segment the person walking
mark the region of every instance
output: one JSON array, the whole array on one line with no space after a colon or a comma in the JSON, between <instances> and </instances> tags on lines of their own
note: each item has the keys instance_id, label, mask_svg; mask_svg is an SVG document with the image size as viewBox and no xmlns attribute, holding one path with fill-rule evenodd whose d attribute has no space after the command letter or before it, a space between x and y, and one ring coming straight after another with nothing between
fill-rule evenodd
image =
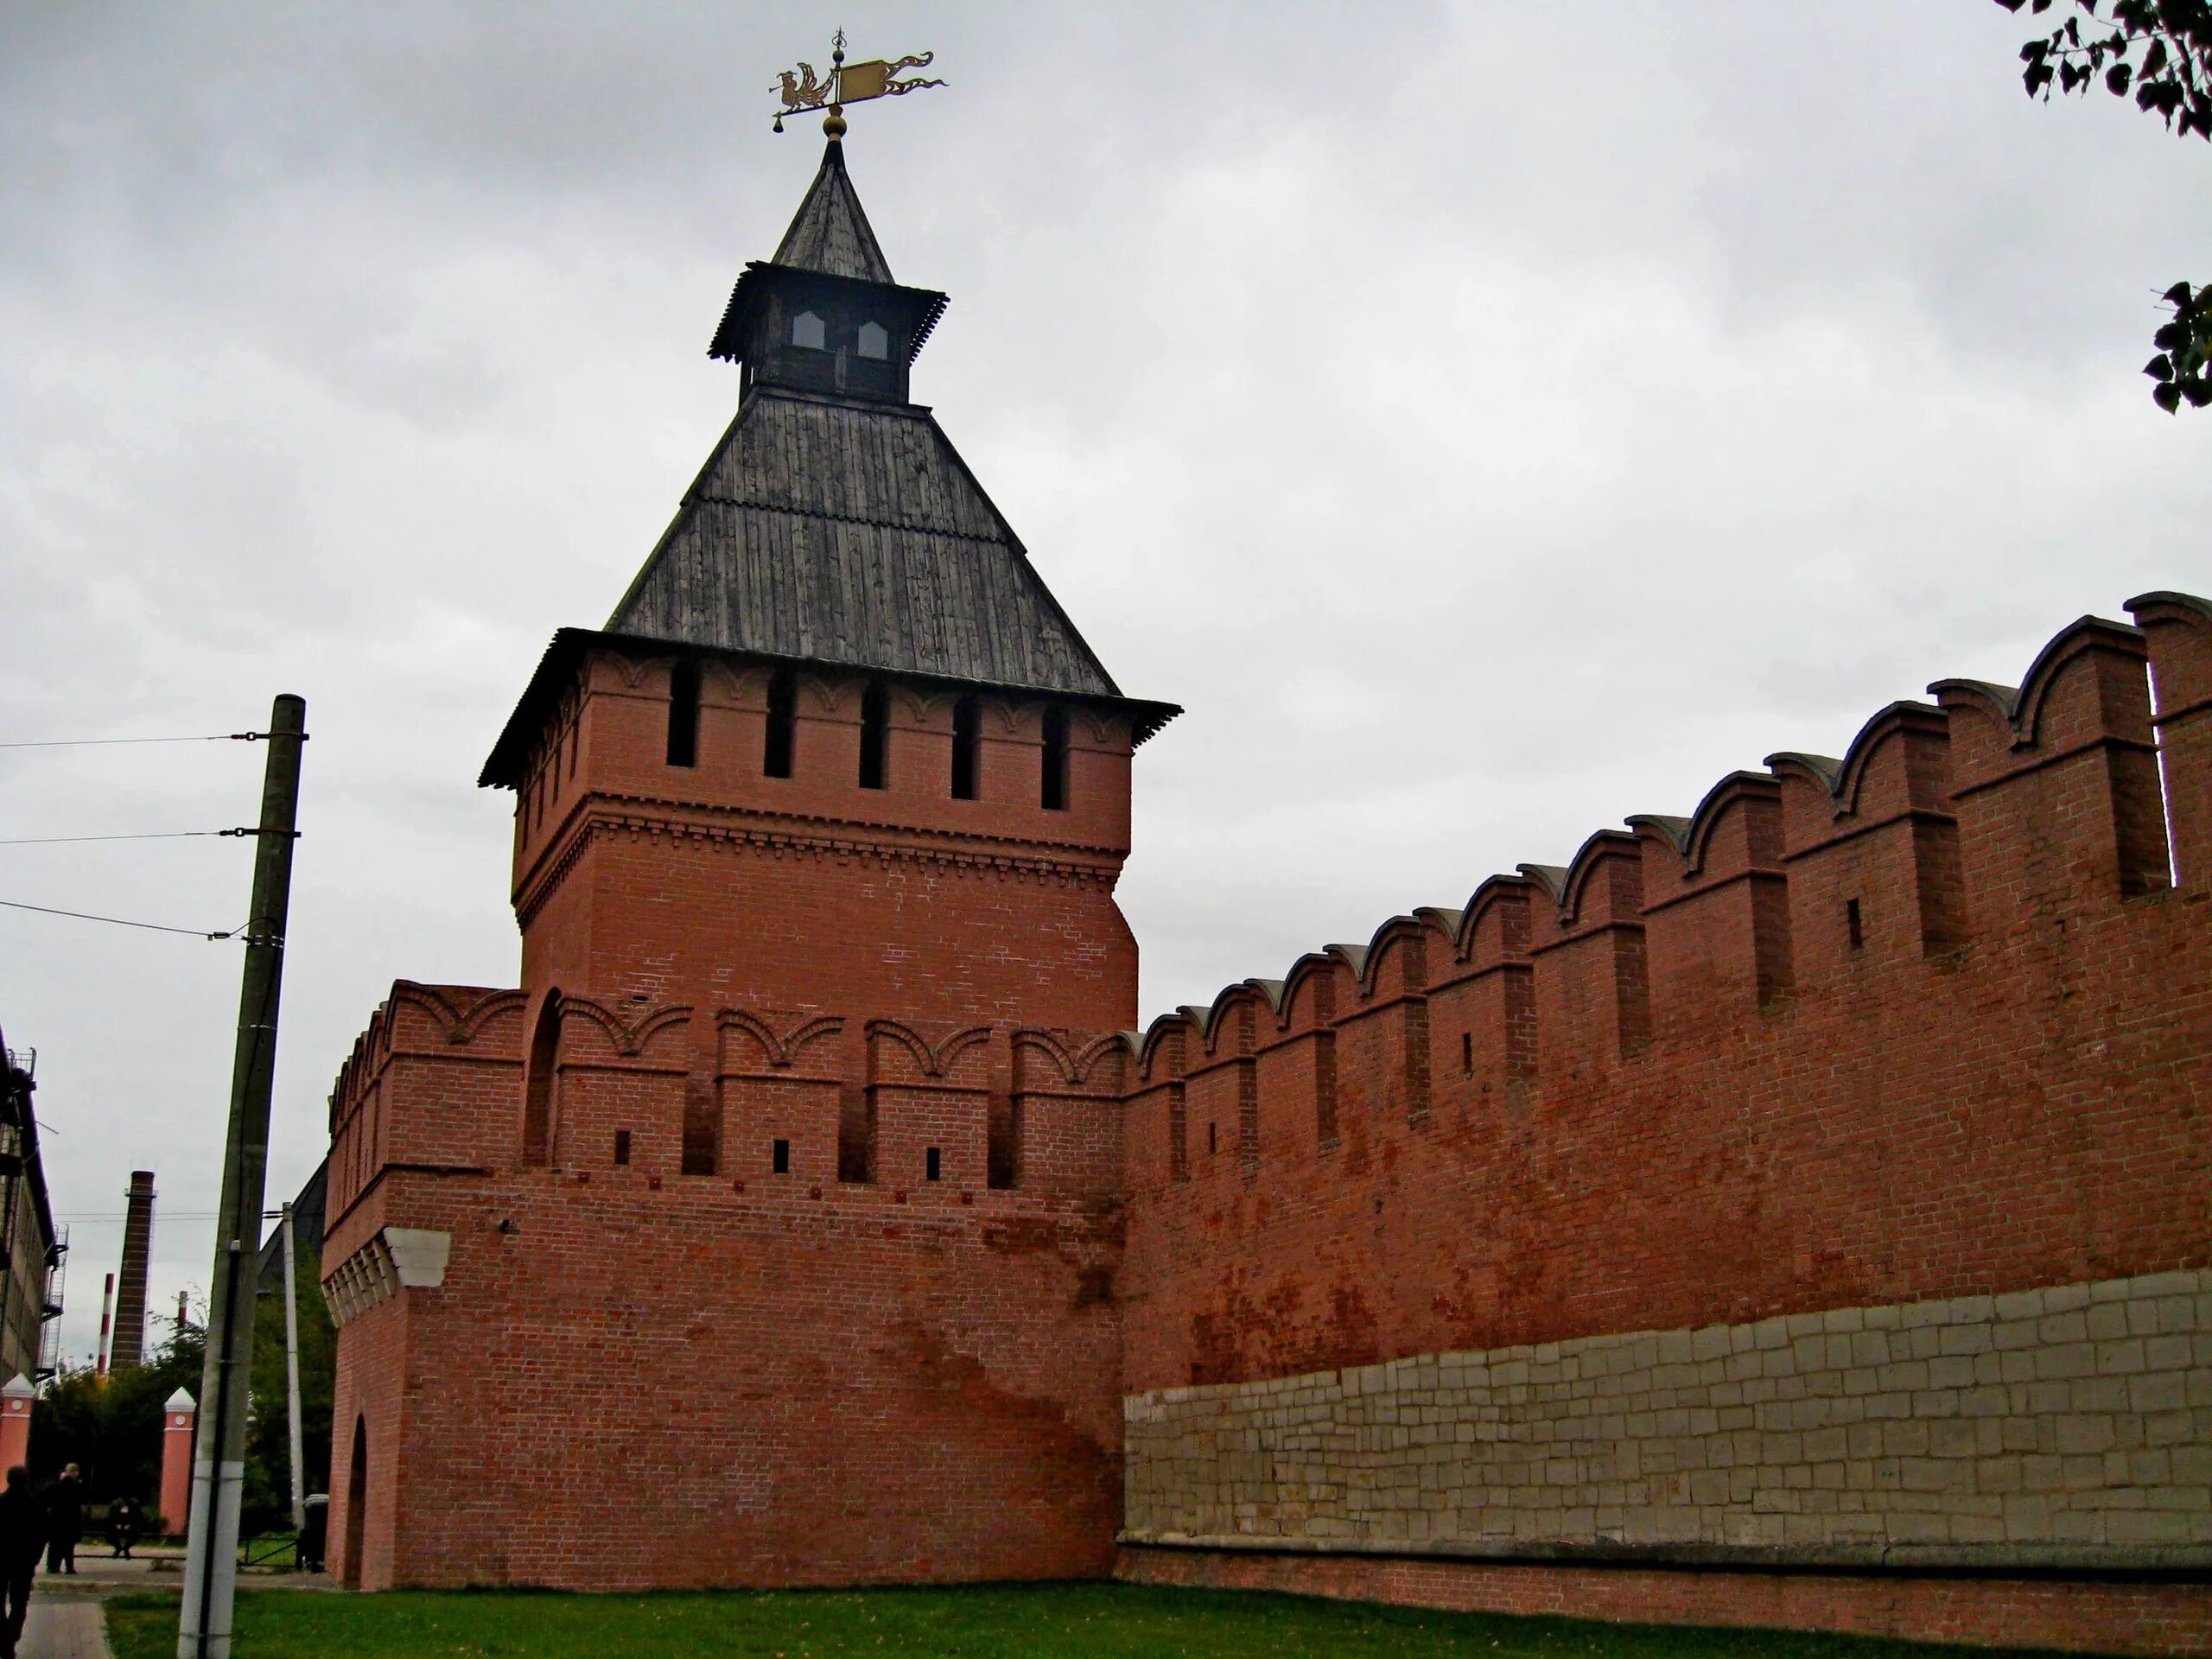
<instances>
[{"instance_id":1,"label":"person walking","mask_svg":"<svg viewBox=\"0 0 2212 1659\"><path fill-rule=\"evenodd\" d=\"M27 1470L20 1465L8 1468L0 1493L0 1659L14 1659L24 1625L32 1584L43 1542L43 1511L30 1484Z\"/></svg>"},{"instance_id":2,"label":"person walking","mask_svg":"<svg viewBox=\"0 0 2212 1659\"><path fill-rule=\"evenodd\" d=\"M131 1550L143 1529L143 1516L138 1502L126 1495L113 1501L108 1508L107 1529L113 1554L119 1559L132 1559Z\"/></svg>"},{"instance_id":3,"label":"person walking","mask_svg":"<svg viewBox=\"0 0 2212 1659\"><path fill-rule=\"evenodd\" d=\"M77 1465L67 1464L46 1497L47 1572L75 1575L74 1550L83 1533L83 1490Z\"/></svg>"}]
</instances>

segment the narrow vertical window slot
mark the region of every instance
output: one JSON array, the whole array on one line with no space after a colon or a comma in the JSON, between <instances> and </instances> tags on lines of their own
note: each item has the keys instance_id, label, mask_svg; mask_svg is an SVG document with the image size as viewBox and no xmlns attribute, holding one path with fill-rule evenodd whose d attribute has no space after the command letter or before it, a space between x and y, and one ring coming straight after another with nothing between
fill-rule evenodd
<instances>
[{"instance_id":1,"label":"narrow vertical window slot","mask_svg":"<svg viewBox=\"0 0 2212 1659\"><path fill-rule=\"evenodd\" d=\"M1020 1151L1022 1109L1019 1098L994 1091L988 1103L986 1160L986 1186L994 1190L1012 1190L1020 1181Z\"/></svg>"},{"instance_id":2,"label":"narrow vertical window slot","mask_svg":"<svg viewBox=\"0 0 2212 1659\"><path fill-rule=\"evenodd\" d=\"M977 798L980 766L980 705L973 695L962 696L955 706L953 748L951 760L951 794L956 800Z\"/></svg>"},{"instance_id":3,"label":"narrow vertical window slot","mask_svg":"<svg viewBox=\"0 0 2212 1659\"><path fill-rule=\"evenodd\" d=\"M1854 898L1846 901L1845 916L1849 948L1854 950L1861 949L1864 944L1864 932L1860 899Z\"/></svg>"},{"instance_id":4,"label":"narrow vertical window slot","mask_svg":"<svg viewBox=\"0 0 2212 1659\"><path fill-rule=\"evenodd\" d=\"M1044 715L1041 760L1040 802L1046 810L1065 810L1068 804L1068 718L1065 709L1057 707L1048 709Z\"/></svg>"},{"instance_id":5,"label":"narrow vertical window slot","mask_svg":"<svg viewBox=\"0 0 2212 1659\"><path fill-rule=\"evenodd\" d=\"M772 1172L778 1174L789 1174L791 1164L791 1150L789 1139L777 1138L772 1142Z\"/></svg>"},{"instance_id":6,"label":"narrow vertical window slot","mask_svg":"<svg viewBox=\"0 0 2212 1659\"><path fill-rule=\"evenodd\" d=\"M696 664L686 661L677 663L671 671L665 763L671 766L692 768L696 763L700 706L700 676Z\"/></svg>"},{"instance_id":7,"label":"narrow vertical window slot","mask_svg":"<svg viewBox=\"0 0 2212 1659\"><path fill-rule=\"evenodd\" d=\"M786 779L792 776L795 744L796 709L796 683L791 670L778 670L769 680L764 765L765 776Z\"/></svg>"},{"instance_id":8,"label":"narrow vertical window slot","mask_svg":"<svg viewBox=\"0 0 2212 1659\"><path fill-rule=\"evenodd\" d=\"M942 1177L941 1148L935 1147L925 1148L925 1179L930 1182L939 1182Z\"/></svg>"},{"instance_id":9,"label":"narrow vertical window slot","mask_svg":"<svg viewBox=\"0 0 2212 1659\"><path fill-rule=\"evenodd\" d=\"M632 1133L628 1128L615 1130L613 1143L613 1164L618 1166L626 1166L631 1162Z\"/></svg>"},{"instance_id":10,"label":"narrow vertical window slot","mask_svg":"<svg viewBox=\"0 0 2212 1659\"><path fill-rule=\"evenodd\" d=\"M1471 1033L1463 1033L1461 1040L1460 1065L1462 1077L1471 1077L1473 1074L1473 1048Z\"/></svg>"},{"instance_id":11,"label":"narrow vertical window slot","mask_svg":"<svg viewBox=\"0 0 2212 1659\"><path fill-rule=\"evenodd\" d=\"M682 1174L712 1176L719 1171L721 1130L721 1101L712 1081L694 1076L686 1081L679 1149L679 1168Z\"/></svg>"},{"instance_id":12,"label":"narrow vertical window slot","mask_svg":"<svg viewBox=\"0 0 2212 1659\"><path fill-rule=\"evenodd\" d=\"M881 682L871 682L862 696L859 770L859 784L863 789L881 790L887 787L887 765L889 729L889 689Z\"/></svg>"},{"instance_id":13,"label":"narrow vertical window slot","mask_svg":"<svg viewBox=\"0 0 2212 1659\"><path fill-rule=\"evenodd\" d=\"M550 1163L560 1025L560 997L557 991L550 992L541 1007L532 1037L524 1094L522 1160L525 1166L543 1166Z\"/></svg>"},{"instance_id":14,"label":"narrow vertical window slot","mask_svg":"<svg viewBox=\"0 0 2212 1659\"><path fill-rule=\"evenodd\" d=\"M841 1092L838 1149L838 1178L841 1182L867 1184L876 1179L876 1103L873 1087L846 1086Z\"/></svg>"},{"instance_id":15,"label":"narrow vertical window slot","mask_svg":"<svg viewBox=\"0 0 2212 1659\"><path fill-rule=\"evenodd\" d=\"M1319 1146L1325 1150L1337 1145L1338 1138L1335 1033L1325 1029L1314 1033L1314 1091L1317 1136Z\"/></svg>"}]
</instances>

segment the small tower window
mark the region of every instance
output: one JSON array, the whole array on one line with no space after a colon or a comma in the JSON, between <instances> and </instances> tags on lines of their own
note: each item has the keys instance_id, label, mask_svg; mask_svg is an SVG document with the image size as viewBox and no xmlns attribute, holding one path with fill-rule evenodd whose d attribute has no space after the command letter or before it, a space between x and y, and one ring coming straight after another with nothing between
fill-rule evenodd
<instances>
[{"instance_id":1,"label":"small tower window","mask_svg":"<svg viewBox=\"0 0 2212 1659\"><path fill-rule=\"evenodd\" d=\"M823 319L810 311L801 311L793 317L791 341L794 346L817 350L825 349L826 334Z\"/></svg>"},{"instance_id":2,"label":"small tower window","mask_svg":"<svg viewBox=\"0 0 2212 1659\"><path fill-rule=\"evenodd\" d=\"M790 1140L784 1138L774 1138L772 1143L772 1172L778 1174L786 1174L790 1173L791 1159Z\"/></svg>"},{"instance_id":3,"label":"small tower window","mask_svg":"<svg viewBox=\"0 0 2212 1659\"><path fill-rule=\"evenodd\" d=\"M1856 950L1863 947L1865 940L1861 901L1855 897L1846 901L1845 914L1847 940L1850 949Z\"/></svg>"},{"instance_id":4,"label":"small tower window","mask_svg":"<svg viewBox=\"0 0 2212 1659\"><path fill-rule=\"evenodd\" d=\"M872 682L862 696L859 777L861 788L882 791L886 786L889 715L889 689L882 682Z\"/></svg>"},{"instance_id":5,"label":"small tower window","mask_svg":"<svg viewBox=\"0 0 2212 1659\"><path fill-rule=\"evenodd\" d=\"M973 695L961 697L955 706L953 745L951 762L951 794L956 799L976 799L978 792L980 748L980 705Z\"/></svg>"},{"instance_id":6,"label":"small tower window","mask_svg":"<svg viewBox=\"0 0 2212 1659\"><path fill-rule=\"evenodd\" d=\"M523 1132L522 1162L526 1166L546 1166L550 1160L556 1077L561 1021L559 992L550 991L541 1007L533 1033L525 1088Z\"/></svg>"},{"instance_id":7,"label":"small tower window","mask_svg":"<svg viewBox=\"0 0 2212 1659\"><path fill-rule=\"evenodd\" d=\"M700 675L696 663L678 662L671 672L666 750L666 762L670 766L693 767L696 763L700 702Z\"/></svg>"},{"instance_id":8,"label":"small tower window","mask_svg":"<svg viewBox=\"0 0 2212 1659\"><path fill-rule=\"evenodd\" d=\"M888 353L888 335L885 327L872 321L861 323L857 334L857 354L861 358L880 360L887 359Z\"/></svg>"},{"instance_id":9,"label":"small tower window","mask_svg":"<svg viewBox=\"0 0 2212 1659\"><path fill-rule=\"evenodd\" d=\"M1048 709L1044 715L1041 760L1040 801L1043 808L1049 810L1065 810L1068 804L1068 720L1065 709L1056 707Z\"/></svg>"},{"instance_id":10,"label":"small tower window","mask_svg":"<svg viewBox=\"0 0 2212 1659\"><path fill-rule=\"evenodd\" d=\"M935 1147L925 1148L925 1179L935 1183L942 1179L941 1148Z\"/></svg>"},{"instance_id":11,"label":"small tower window","mask_svg":"<svg viewBox=\"0 0 2212 1659\"><path fill-rule=\"evenodd\" d=\"M768 702L763 774L769 777L789 778L792 775L796 719L796 688L794 677L790 670L779 670L771 678L768 689Z\"/></svg>"}]
</instances>

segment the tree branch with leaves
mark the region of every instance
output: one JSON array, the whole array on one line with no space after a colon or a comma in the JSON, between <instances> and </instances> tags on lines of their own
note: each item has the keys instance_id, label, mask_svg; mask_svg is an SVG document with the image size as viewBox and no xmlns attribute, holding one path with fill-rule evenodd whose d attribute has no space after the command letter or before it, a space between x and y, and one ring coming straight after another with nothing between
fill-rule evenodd
<instances>
[{"instance_id":1,"label":"tree branch with leaves","mask_svg":"<svg viewBox=\"0 0 2212 1659\"><path fill-rule=\"evenodd\" d=\"M2072 0L2072 12L2048 35L2030 40L2021 49L2025 91L2035 99L2086 92L2100 83L2113 96L2132 98L2139 110L2159 116L2170 131L2212 142L2212 0ZM2212 287L2182 282L2169 287L2161 299L2174 315L2153 336L2158 353L2143 370L2154 382L2152 397L2161 410L2175 413L2184 400L2196 409L2212 404L2212 377L2208 377L2208 359L2212 358ZM2009 11L2038 16L2051 11L2056 0L1996 0Z\"/></svg>"}]
</instances>

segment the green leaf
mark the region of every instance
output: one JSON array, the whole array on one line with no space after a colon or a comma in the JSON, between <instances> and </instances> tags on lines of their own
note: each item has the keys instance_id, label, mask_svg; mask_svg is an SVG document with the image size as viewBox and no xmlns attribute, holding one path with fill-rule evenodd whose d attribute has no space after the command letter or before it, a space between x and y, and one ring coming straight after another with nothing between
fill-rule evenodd
<instances>
[{"instance_id":1,"label":"green leaf","mask_svg":"<svg viewBox=\"0 0 2212 1659\"><path fill-rule=\"evenodd\" d=\"M2167 355L2162 353L2152 359L2143 370L2144 374L2163 383L2171 380L2175 376L2171 360Z\"/></svg>"},{"instance_id":2,"label":"green leaf","mask_svg":"<svg viewBox=\"0 0 2212 1659\"><path fill-rule=\"evenodd\" d=\"M2172 384L2165 383L2154 386L2152 394L2154 401L2158 407L2168 413L2177 413L2181 396L2179 389Z\"/></svg>"}]
</instances>

